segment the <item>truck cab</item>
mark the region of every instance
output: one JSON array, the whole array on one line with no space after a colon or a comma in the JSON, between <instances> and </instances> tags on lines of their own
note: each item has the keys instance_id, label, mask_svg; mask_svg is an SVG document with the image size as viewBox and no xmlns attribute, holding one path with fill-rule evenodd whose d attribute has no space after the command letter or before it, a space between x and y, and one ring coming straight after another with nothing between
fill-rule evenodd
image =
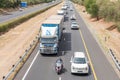
<instances>
[{"instance_id":1,"label":"truck cab","mask_svg":"<svg viewBox=\"0 0 120 80\"><path fill-rule=\"evenodd\" d=\"M42 30L40 40L40 52L44 54L57 54L58 52L58 42L57 29L56 27L52 28L54 27L50 28L42 27Z\"/></svg>"}]
</instances>

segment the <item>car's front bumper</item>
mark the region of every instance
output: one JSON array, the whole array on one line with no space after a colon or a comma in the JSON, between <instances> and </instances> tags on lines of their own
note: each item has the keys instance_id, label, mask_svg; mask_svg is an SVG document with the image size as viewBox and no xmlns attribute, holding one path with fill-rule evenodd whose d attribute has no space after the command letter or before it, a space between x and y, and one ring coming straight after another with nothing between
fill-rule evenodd
<instances>
[{"instance_id":1,"label":"car's front bumper","mask_svg":"<svg viewBox=\"0 0 120 80\"><path fill-rule=\"evenodd\" d=\"M89 70L87 69L75 69L71 68L71 73L75 73L88 74L89 72Z\"/></svg>"}]
</instances>

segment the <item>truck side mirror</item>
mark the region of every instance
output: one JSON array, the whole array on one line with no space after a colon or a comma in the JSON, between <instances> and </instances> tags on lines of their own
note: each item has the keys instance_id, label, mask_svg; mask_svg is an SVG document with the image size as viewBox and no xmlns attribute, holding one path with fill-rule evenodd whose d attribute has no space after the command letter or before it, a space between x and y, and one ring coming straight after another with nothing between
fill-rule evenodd
<instances>
[{"instance_id":1,"label":"truck side mirror","mask_svg":"<svg viewBox=\"0 0 120 80\"><path fill-rule=\"evenodd\" d=\"M73 56L72 55L70 62L72 63Z\"/></svg>"},{"instance_id":2,"label":"truck side mirror","mask_svg":"<svg viewBox=\"0 0 120 80\"><path fill-rule=\"evenodd\" d=\"M89 63L91 62L87 61L88 64L91 64Z\"/></svg>"},{"instance_id":3,"label":"truck side mirror","mask_svg":"<svg viewBox=\"0 0 120 80\"><path fill-rule=\"evenodd\" d=\"M65 30L65 27L62 29Z\"/></svg>"}]
</instances>

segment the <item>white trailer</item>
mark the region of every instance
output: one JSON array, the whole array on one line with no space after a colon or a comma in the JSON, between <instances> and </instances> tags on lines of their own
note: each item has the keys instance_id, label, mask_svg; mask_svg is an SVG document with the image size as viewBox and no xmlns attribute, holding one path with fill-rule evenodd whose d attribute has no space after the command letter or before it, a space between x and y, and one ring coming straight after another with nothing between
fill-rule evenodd
<instances>
[{"instance_id":1,"label":"white trailer","mask_svg":"<svg viewBox=\"0 0 120 80\"><path fill-rule=\"evenodd\" d=\"M40 43L40 53L43 54L54 54L58 53L59 45L59 40L61 39L63 27L63 16L54 15L52 16L48 17L50 18L46 18L48 19L44 21L41 26L41 30Z\"/></svg>"}]
</instances>

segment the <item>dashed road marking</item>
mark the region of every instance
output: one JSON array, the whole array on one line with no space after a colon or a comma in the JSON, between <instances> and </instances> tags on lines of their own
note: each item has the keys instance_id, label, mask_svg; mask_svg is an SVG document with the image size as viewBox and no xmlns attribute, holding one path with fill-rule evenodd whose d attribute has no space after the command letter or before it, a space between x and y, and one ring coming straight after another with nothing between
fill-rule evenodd
<instances>
[{"instance_id":1,"label":"dashed road marking","mask_svg":"<svg viewBox=\"0 0 120 80\"><path fill-rule=\"evenodd\" d=\"M65 37L64 40L65 42Z\"/></svg>"},{"instance_id":2,"label":"dashed road marking","mask_svg":"<svg viewBox=\"0 0 120 80\"><path fill-rule=\"evenodd\" d=\"M60 76L59 79L60 80L62 80Z\"/></svg>"}]
</instances>

